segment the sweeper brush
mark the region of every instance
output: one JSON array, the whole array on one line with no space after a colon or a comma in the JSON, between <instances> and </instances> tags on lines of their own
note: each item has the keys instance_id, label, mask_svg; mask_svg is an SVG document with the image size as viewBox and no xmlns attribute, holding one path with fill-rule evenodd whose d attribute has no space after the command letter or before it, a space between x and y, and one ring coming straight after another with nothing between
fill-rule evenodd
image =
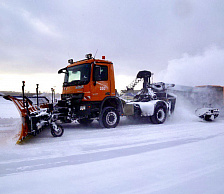
<instances>
[{"instance_id":1,"label":"sweeper brush","mask_svg":"<svg viewBox=\"0 0 224 194\"><path fill-rule=\"evenodd\" d=\"M61 126L57 124L56 125L57 115L53 113L53 104L49 103L49 100L45 97L39 97L38 94L38 83L37 86L37 90L36 88L37 93L36 97L29 97L25 96L24 91L25 83L23 80L22 92L22 96L3 96L4 99L12 101L17 108L20 114L22 122L21 128L19 133L18 136L17 144L21 143L26 137L31 136L29 135L35 136L40 133L43 129L44 127L49 126L50 126L51 130L51 134L55 137L59 137L63 135L64 130L62 126Z\"/></svg>"}]
</instances>

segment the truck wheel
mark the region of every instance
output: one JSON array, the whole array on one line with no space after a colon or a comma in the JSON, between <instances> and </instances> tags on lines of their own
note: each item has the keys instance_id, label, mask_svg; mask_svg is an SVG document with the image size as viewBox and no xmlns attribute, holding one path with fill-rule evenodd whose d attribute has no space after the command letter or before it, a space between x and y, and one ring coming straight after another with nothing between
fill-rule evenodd
<instances>
[{"instance_id":1,"label":"truck wheel","mask_svg":"<svg viewBox=\"0 0 224 194\"><path fill-rule=\"evenodd\" d=\"M51 125L51 133L53 137L61 137L63 135L64 131L63 127L60 125L55 126ZM54 128L57 127L57 129Z\"/></svg>"},{"instance_id":2,"label":"truck wheel","mask_svg":"<svg viewBox=\"0 0 224 194\"><path fill-rule=\"evenodd\" d=\"M88 125L93 122L93 119L83 118L85 119L79 119L78 122L83 125Z\"/></svg>"},{"instance_id":3,"label":"truck wheel","mask_svg":"<svg viewBox=\"0 0 224 194\"><path fill-rule=\"evenodd\" d=\"M151 116L151 120L153 124L161 124L165 122L167 114L167 109L164 105L159 103L159 104L156 105L153 116Z\"/></svg>"},{"instance_id":4,"label":"truck wheel","mask_svg":"<svg viewBox=\"0 0 224 194\"><path fill-rule=\"evenodd\" d=\"M116 109L112 107L106 107L108 108L104 108L99 118L99 122L101 127L110 128L115 128L118 124L120 120L120 116Z\"/></svg>"},{"instance_id":5,"label":"truck wheel","mask_svg":"<svg viewBox=\"0 0 224 194\"><path fill-rule=\"evenodd\" d=\"M212 121L211 116L212 115L205 115L204 120L207 121Z\"/></svg>"}]
</instances>

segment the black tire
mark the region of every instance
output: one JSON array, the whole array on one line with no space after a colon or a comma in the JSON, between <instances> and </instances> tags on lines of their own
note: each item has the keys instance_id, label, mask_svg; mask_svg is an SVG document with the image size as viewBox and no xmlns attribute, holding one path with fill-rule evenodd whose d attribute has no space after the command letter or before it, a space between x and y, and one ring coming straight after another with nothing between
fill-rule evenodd
<instances>
[{"instance_id":1,"label":"black tire","mask_svg":"<svg viewBox=\"0 0 224 194\"><path fill-rule=\"evenodd\" d=\"M154 124L161 124L165 122L167 115L167 109L165 105L161 103L158 103L155 108L153 116L150 117L151 122Z\"/></svg>"},{"instance_id":2,"label":"black tire","mask_svg":"<svg viewBox=\"0 0 224 194\"><path fill-rule=\"evenodd\" d=\"M63 135L64 131L63 127L61 125L57 125L58 130L57 132L51 124L51 133L53 137L61 137Z\"/></svg>"},{"instance_id":3,"label":"black tire","mask_svg":"<svg viewBox=\"0 0 224 194\"><path fill-rule=\"evenodd\" d=\"M83 118L85 119L79 119L78 122L83 125L88 125L92 123L93 121L93 119Z\"/></svg>"},{"instance_id":4,"label":"black tire","mask_svg":"<svg viewBox=\"0 0 224 194\"><path fill-rule=\"evenodd\" d=\"M106 107L108 108L104 108L99 118L99 122L101 127L110 128L114 128L118 125L120 120L120 116L118 112L115 108L111 107Z\"/></svg>"},{"instance_id":5,"label":"black tire","mask_svg":"<svg viewBox=\"0 0 224 194\"><path fill-rule=\"evenodd\" d=\"M207 121L212 121L211 116L212 115L205 115L204 120Z\"/></svg>"}]
</instances>

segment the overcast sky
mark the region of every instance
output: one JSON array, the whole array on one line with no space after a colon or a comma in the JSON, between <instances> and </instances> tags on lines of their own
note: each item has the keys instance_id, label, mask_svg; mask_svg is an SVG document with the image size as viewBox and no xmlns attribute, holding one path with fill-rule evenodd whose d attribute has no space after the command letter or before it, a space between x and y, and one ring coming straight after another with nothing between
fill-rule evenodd
<instances>
[{"instance_id":1,"label":"overcast sky","mask_svg":"<svg viewBox=\"0 0 224 194\"><path fill-rule=\"evenodd\" d=\"M66 66L69 58L76 60L82 60L86 53L97 53L96 58L106 55L106 59L113 61L115 68L117 86L121 83L127 85L136 75L139 70L152 70L156 79L157 73L161 81L174 81L178 83L178 79L171 79L180 73L184 74L185 70L177 71L182 67L193 70L195 66L202 67L215 65L211 61L207 64L203 57L210 56L210 50L216 57L215 51L221 56L217 62L219 75L224 74L224 39L224 0L218 0L73 0L46 0L0 0L0 90L15 90L20 91L21 81L25 79L28 90L35 90L35 83L39 83L41 89L46 91L55 85L58 92L61 92L62 76L57 74L58 69ZM218 84L224 85L219 77ZM199 81L199 75L195 75ZM201 68L196 68L198 72ZM194 59L198 61L193 63ZM172 76L167 74L171 72Z\"/></svg>"}]
</instances>

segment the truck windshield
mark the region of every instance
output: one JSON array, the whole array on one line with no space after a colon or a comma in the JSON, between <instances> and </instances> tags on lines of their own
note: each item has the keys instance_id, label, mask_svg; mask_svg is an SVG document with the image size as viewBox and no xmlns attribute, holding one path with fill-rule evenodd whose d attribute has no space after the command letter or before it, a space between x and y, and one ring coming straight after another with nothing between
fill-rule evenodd
<instances>
[{"instance_id":1,"label":"truck windshield","mask_svg":"<svg viewBox=\"0 0 224 194\"><path fill-rule=\"evenodd\" d=\"M67 68L67 72L65 73L64 86L80 85L84 85L89 83L90 79L90 71L91 65L89 64L81 64L83 65L72 66L74 67L69 67Z\"/></svg>"}]
</instances>

